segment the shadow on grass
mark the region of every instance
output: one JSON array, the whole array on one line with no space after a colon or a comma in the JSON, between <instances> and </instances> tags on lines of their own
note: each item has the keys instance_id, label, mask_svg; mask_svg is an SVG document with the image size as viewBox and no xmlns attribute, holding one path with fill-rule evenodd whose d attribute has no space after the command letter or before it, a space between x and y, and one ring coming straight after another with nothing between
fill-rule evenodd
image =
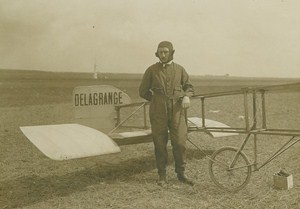
<instances>
[{"instance_id":1,"label":"shadow on grass","mask_svg":"<svg viewBox=\"0 0 300 209\"><path fill-rule=\"evenodd\" d=\"M154 155L149 155L141 158L118 161L111 164L106 163L102 164L79 171L66 174L61 176L55 175L44 177L40 177L36 175L28 176L24 176L13 180L1 182L0 187L0 208L13 208L22 207L35 204L53 198L67 196L73 193L83 191L86 187L97 184L104 181L125 180L136 174L150 171L155 169L155 160ZM187 158L190 159L194 158L201 159L205 157L202 153L196 150L189 149L187 153ZM170 155L169 165L173 166L173 159ZM211 153L213 151L206 151L207 153Z\"/></svg>"}]
</instances>

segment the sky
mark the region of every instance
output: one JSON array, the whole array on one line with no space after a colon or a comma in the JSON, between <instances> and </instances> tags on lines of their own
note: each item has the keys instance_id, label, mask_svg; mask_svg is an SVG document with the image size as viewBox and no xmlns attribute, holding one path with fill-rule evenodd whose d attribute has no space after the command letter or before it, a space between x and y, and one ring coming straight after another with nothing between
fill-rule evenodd
<instances>
[{"instance_id":1,"label":"sky","mask_svg":"<svg viewBox=\"0 0 300 209\"><path fill-rule=\"evenodd\" d=\"M165 40L171 41L175 47L174 62L183 66L190 75L223 75L251 77L285 77L300 78L300 0L150 0L0 0L0 69L22 69L64 72L93 72L95 62L97 72L126 73L144 73L147 67L158 61L155 55L158 43Z\"/></svg>"}]
</instances>

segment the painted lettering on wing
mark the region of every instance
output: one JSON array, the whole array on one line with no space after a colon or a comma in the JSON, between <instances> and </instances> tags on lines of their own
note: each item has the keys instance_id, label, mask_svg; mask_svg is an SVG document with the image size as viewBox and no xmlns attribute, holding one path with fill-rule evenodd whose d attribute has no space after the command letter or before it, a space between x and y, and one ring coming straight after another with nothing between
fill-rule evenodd
<instances>
[{"instance_id":1,"label":"painted lettering on wing","mask_svg":"<svg viewBox=\"0 0 300 209\"><path fill-rule=\"evenodd\" d=\"M109 105L116 105L123 104L122 97L123 96L122 94L123 92L119 91L121 92L107 92L87 93L75 93L74 96L74 102L75 106L90 106Z\"/></svg>"}]
</instances>

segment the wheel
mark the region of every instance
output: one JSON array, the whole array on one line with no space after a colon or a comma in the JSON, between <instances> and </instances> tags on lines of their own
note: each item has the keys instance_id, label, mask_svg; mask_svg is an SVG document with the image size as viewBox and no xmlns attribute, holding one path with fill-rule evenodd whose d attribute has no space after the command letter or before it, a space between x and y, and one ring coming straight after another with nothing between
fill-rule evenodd
<instances>
[{"instance_id":1,"label":"wheel","mask_svg":"<svg viewBox=\"0 0 300 209\"><path fill-rule=\"evenodd\" d=\"M232 192L238 191L245 187L248 183L250 179L251 173L251 166L248 159L246 155L242 152L237 153L238 149L234 147L222 147L222 148L214 152L211 157L209 161L209 174L212 180L216 185L222 189Z\"/></svg>"}]
</instances>

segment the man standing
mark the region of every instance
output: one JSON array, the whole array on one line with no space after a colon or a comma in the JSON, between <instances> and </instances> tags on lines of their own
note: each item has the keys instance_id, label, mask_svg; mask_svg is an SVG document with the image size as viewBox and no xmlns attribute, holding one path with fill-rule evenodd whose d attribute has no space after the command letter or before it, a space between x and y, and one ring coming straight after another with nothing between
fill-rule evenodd
<instances>
[{"instance_id":1,"label":"man standing","mask_svg":"<svg viewBox=\"0 0 300 209\"><path fill-rule=\"evenodd\" d=\"M167 146L169 135L170 137L175 164L175 170L178 180L189 185L193 185L192 181L186 177L185 173L186 155L187 125L185 119L185 113L184 109L189 107L190 102L189 97L193 95L193 87L189 80L189 76L183 67L173 62L173 56L175 51L171 42L167 41L162 41L158 46L156 54L160 61L150 67L146 70L139 88L139 95L150 102L149 112L153 139L155 150L156 163L159 177L157 182L161 187L167 182L166 177L166 169L168 157Z\"/></svg>"}]
</instances>

